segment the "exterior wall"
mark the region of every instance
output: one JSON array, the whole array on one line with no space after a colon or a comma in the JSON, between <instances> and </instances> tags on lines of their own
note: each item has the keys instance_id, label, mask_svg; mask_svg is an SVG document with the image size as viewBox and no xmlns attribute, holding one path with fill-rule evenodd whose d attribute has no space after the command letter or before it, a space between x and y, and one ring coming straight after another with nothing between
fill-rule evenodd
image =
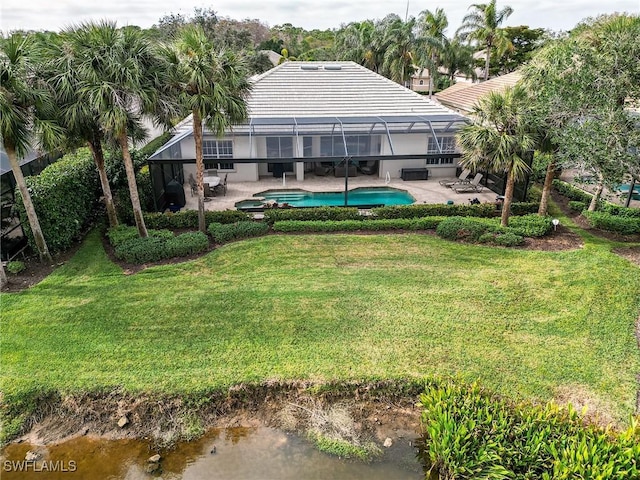
<instances>
[{"instance_id":1,"label":"exterior wall","mask_svg":"<svg viewBox=\"0 0 640 480\"><path fill-rule=\"evenodd\" d=\"M401 178L401 172L403 168L427 168L429 172L429 178L439 178L455 176L457 161L450 165L426 165L425 159L412 159L410 160L381 160L380 165L379 177L385 178L388 171L391 178ZM391 140L393 144L393 152L397 155L413 155L427 152L427 144L430 134L423 134L391 134ZM382 155L390 155L392 152L388 141L385 135L383 140L382 151Z\"/></svg>"}]
</instances>

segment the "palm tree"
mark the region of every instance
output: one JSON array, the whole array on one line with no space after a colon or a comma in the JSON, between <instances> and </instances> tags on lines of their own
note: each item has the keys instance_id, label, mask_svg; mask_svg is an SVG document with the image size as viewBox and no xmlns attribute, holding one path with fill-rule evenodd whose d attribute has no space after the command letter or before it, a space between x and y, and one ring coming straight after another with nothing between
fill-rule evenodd
<instances>
[{"instance_id":1,"label":"palm tree","mask_svg":"<svg viewBox=\"0 0 640 480\"><path fill-rule=\"evenodd\" d=\"M446 70L450 85L454 85L456 75L462 74L474 80L477 78L474 66L473 49L460 41L459 37L454 37L451 41L447 40L440 58L441 66Z\"/></svg>"},{"instance_id":2,"label":"palm tree","mask_svg":"<svg viewBox=\"0 0 640 480\"><path fill-rule=\"evenodd\" d=\"M496 0L492 0L487 4L472 4L469 8L474 10L463 17L462 24L456 33L464 40L476 40L485 47L485 80L489 79L489 73L491 49L494 46L500 46L499 51L509 48L509 41L502 31L499 27L514 11L511 7L507 6L498 11L496 4Z\"/></svg>"},{"instance_id":3,"label":"palm tree","mask_svg":"<svg viewBox=\"0 0 640 480\"><path fill-rule=\"evenodd\" d=\"M531 152L536 145L535 131L528 123L529 98L524 87L517 85L501 92L491 92L486 96L481 98L472 113L473 123L465 126L458 132L457 139L462 151L461 165L472 170L486 169L498 173L504 173L507 179L501 221L502 226L507 226L513 197L515 182L524 178L530 169L524 157L526 152Z\"/></svg>"},{"instance_id":4,"label":"palm tree","mask_svg":"<svg viewBox=\"0 0 640 480\"><path fill-rule=\"evenodd\" d=\"M56 102L60 111L60 123L66 128L66 143L73 145L86 144L90 149L99 174L105 205L110 226L114 227L118 225L118 221L110 185L105 168L105 161L102 143L104 138L104 133L98 120L99 112L79 94L81 80L78 75L77 65L85 53L86 46L90 40L91 33L89 28L84 27L65 31L61 35L49 39L46 44L49 72L48 77L56 96Z\"/></svg>"},{"instance_id":5,"label":"palm tree","mask_svg":"<svg viewBox=\"0 0 640 480\"><path fill-rule=\"evenodd\" d=\"M414 33L415 19L412 17L406 22L396 15L389 15L383 21L380 26L384 35L379 39L384 47L383 64L384 75L403 86L415 71L413 51L416 45L416 41Z\"/></svg>"},{"instance_id":6,"label":"palm tree","mask_svg":"<svg viewBox=\"0 0 640 480\"><path fill-rule=\"evenodd\" d=\"M171 114L171 103L163 95L165 83L165 68L153 49L146 33L134 27L117 28L115 22L88 23L80 27L77 31L82 48L77 66L77 72L80 79L79 94L97 114L97 120L103 132L115 140L121 149L136 226L141 237L148 235L141 209L134 168L129 149L129 138L135 129L143 129L142 120L145 115L152 115L155 120L168 124Z\"/></svg>"},{"instance_id":7,"label":"palm tree","mask_svg":"<svg viewBox=\"0 0 640 480\"><path fill-rule=\"evenodd\" d=\"M338 59L346 60L350 60L366 67L375 72L379 72L379 67L382 61L381 56L381 52L377 51L374 46L374 41L376 34L376 25L370 20L366 20L361 22L354 22L341 29L336 35L336 51Z\"/></svg>"},{"instance_id":8,"label":"palm tree","mask_svg":"<svg viewBox=\"0 0 640 480\"><path fill-rule=\"evenodd\" d=\"M220 137L230 125L244 121L248 115L245 99L249 92L250 85L247 79L245 64L229 50L216 50L212 42L208 39L199 25L188 25L181 30L174 44L163 51L170 67L171 85L174 89L179 106L185 110L190 111L193 117L193 131L196 153L196 179L198 194L199 230L206 232L204 208L203 159L203 121L210 130Z\"/></svg>"},{"instance_id":9,"label":"palm tree","mask_svg":"<svg viewBox=\"0 0 640 480\"><path fill-rule=\"evenodd\" d=\"M4 266L1 261L0 264L0 289L4 287L4 286L8 284L8 280L4 267Z\"/></svg>"},{"instance_id":10,"label":"palm tree","mask_svg":"<svg viewBox=\"0 0 640 480\"><path fill-rule=\"evenodd\" d=\"M428 10L423 10L417 20L418 32L417 43L423 48L421 53L418 58L421 67L427 67L429 70L429 99L433 95L434 79L438 74L438 69L440 62L440 56L444 52L447 39L445 35L445 31L448 26L448 21L445 13L442 8L437 8L435 12Z\"/></svg>"},{"instance_id":11,"label":"palm tree","mask_svg":"<svg viewBox=\"0 0 640 480\"><path fill-rule=\"evenodd\" d=\"M0 40L0 133L18 188L20 192L33 236L41 261L51 261L51 257L28 189L17 158L24 156L31 147L31 142L37 139L31 133L36 133L41 144L46 147L53 145L53 140L61 131L52 120L54 111L52 99L49 91L39 81L33 56L38 53L34 38L16 33L5 39Z\"/></svg>"}]
</instances>

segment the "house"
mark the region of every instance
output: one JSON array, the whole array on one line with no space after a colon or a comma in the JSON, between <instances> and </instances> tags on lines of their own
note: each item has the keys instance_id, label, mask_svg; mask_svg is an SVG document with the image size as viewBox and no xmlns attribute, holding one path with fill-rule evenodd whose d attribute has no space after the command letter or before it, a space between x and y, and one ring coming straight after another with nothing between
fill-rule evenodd
<instances>
[{"instance_id":1,"label":"house","mask_svg":"<svg viewBox=\"0 0 640 480\"><path fill-rule=\"evenodd\" d=\"M415 73L411 77L411 90L418 92L429 92L429 68L417 68ZM455 85L460 84L467 86L475 83L472 78L467 77L463 75L459 75L455 74ZM441 76L445 76L448 77L448 73L446 69L441 67L438 70Z\"/></svg>"},{"instance_id":2,"label":"house","mask_svg":"<svg viewBox=\"0 0 640 480\"><path fill-rule=\"evenodd\" d=\"M455 131L465 122L465 118L438 103L399 85L353 62L286 62L252 79L253 88L248 100L248 121L229 129L223 138L217 138L205 130L203 146L206 168L214 168L232 182L258 181L265 176L289 176L301 182L310 176L327 175L373 175L383 178L399 178L410 169L417 169L430 177L448 177L456 174ZM195 174L195 147L190 116L176 126L174 136L148 159L153 178L165 182L174 179L183 182L191 174Z\"/></svg>"}]
</instances>

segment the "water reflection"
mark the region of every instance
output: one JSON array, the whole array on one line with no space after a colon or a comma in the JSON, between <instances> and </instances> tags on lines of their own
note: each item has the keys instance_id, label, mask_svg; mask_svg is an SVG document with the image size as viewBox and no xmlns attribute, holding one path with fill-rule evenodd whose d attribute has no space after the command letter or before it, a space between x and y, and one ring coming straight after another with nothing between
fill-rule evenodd
<instances>
[{"instance_id":1,"label":"water reflection","mask_svg":"<svg viewBox=\"0 0 640 480\"><path fill-rule=\"evenodd\" d=\"M424 478L424 473L407 438L396 441L392 447L385 450L382 460L369 464L336 458L319 452L302 439L270 428L250 429L246 428L214 429L197 441L181 444L176 449L162 452L151 451L146 442L130 440L109 441L84 437L48 447L37 447L26 444L13 444L6 447L2 454L2 470L0 475L3 480L18 479L58 480L71 479L116 479L139 480L152 478L193 480L210 479L241 480L263 479L294 480L306 479L379 480L387 479L414 480ZM148 459L156 453L161 453L161 471L152 475L147 473ZM25 456L29 450L40 453L40 459L25 471ZM68 471L73 463L75 471ZM21 465L23 471L16 471ZM67 471L59 471L65 467Z\"/></svg>"}]
</instances>

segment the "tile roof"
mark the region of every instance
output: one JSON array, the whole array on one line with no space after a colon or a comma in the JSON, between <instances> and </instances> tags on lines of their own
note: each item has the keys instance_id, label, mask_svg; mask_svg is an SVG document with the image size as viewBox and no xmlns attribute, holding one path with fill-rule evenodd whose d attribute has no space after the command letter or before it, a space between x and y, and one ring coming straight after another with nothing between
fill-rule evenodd
<instances>
[{"instance_id":1,"label":"tile roof","mask_svg":"<svg viewBox=\"0 0 640 480\"><path fill-rule=\"evenodd\" d=\"M481 97L492 91L501 91L508 87L513 86L521 79L521 73L516 71L499 77L496 77L485 82L473 84L462 84L458 83L442 91L435 94L436 99L443 105L463 114L467 114L471 112L474 106Z\"/></svg>"}]
</instances>

